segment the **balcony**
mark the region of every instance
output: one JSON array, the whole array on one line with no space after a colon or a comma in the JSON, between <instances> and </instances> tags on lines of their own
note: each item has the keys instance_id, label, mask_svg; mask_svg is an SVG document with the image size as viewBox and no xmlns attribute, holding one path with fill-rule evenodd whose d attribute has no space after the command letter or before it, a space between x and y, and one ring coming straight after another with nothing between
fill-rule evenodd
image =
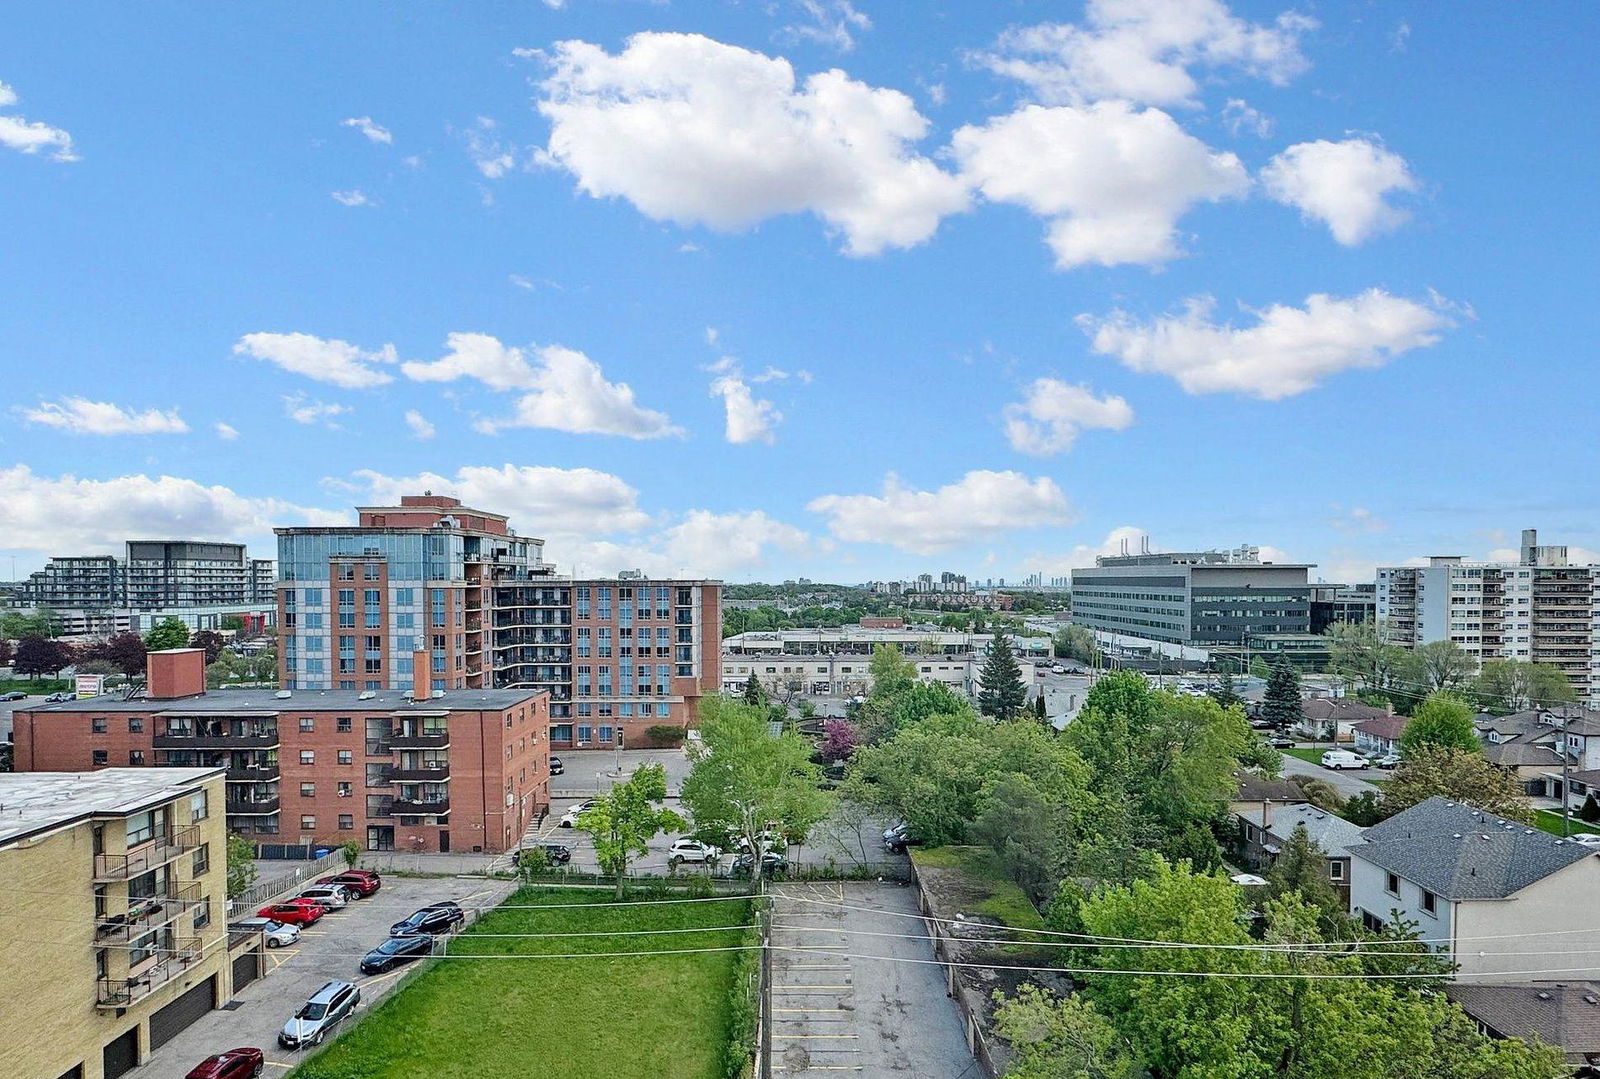
<instances>
[{"instance_id":1,"label":"balcony","mask_svg":"<svg viewBox=\"0 0 1600 1079\"><path fill-rule=\"evenodd\" d=\"M136 847L123 854L98 854L94 856L93 879L97 882L121 881L148 872L170 862L187 852L195 850L200 844L200 830L195 825L174 830Z\"/></svg>"},{"instance_id":2,"label":"balcony","mask_svg":"<svg viewBox=\"0 0 1600 1079\"><path fill-rule=\"evenodd\" d=\"M405 767L394 768L388 774L389 780L397 782L447 782L451 776L448 764L440 764L435 766Z\"/></svg>"},{"instance_id":3,"label":"balcony","mask_svg":"<svg viewBox=\"0 0 1600 1079\"><path fill-rule=\"evenodd\" d=\"M281 776L280 767L276 764L232 768L227 768L225 779L230 782L267 782L279 780Z\"/></svg>"},{"instance_id":4,"label":"balcony","mask_svg":"<svg viewBox=\"0 0 1600 1079\"><path fill-rule=\"evenodd\" d=\"M270 749L280 746L278 733L236 735L224 733L185 734L169 733L154 735L152 742L154 749L182 750L187 749Z\"/></svg>"},{"instance_id":5,"label":"balcony","mask_svg":"<svg viewBox=\"0 0 1600 1079\"><path fill-rule=\"evenodd\" d=\"M230 817L241 816L266 816L280 812L280 799L276 798L269 799L245 800L226 800L225 805L225 814Z\"/></svg>"},{"instance_id":6,"label":"balcony","mask_svg":"<svg viewBox=\"0 0 1600 1079\"><path fill-rule=\"evenodd\" d=\"M126 943L157 927L169 923L185 910L203 903L203 896L199 882L180 886L169 882L166 892L150 897L130 897L126 913L103 916L96 921L95 938L97 945L109 943Z\"/></svg>"},{"instance_id":7,"label":"balcony","mask_svg":"<svg viewBox=\"0 0 1600 1079\"><path fill-rule=\"evenodd\" d=\"M392 814L398 816L432 815L437 816L447 815L450 811L449 798L436 798L425 801L419 800L397 798L392 801L390 808Z\"/></svg>"},{"instance_id":8,"label":"balcony","mask_svg":"<svg viewBox=\"0 0 1600 1079\"><path fill-rule=\"evenodd\" d=\"M450 746L449 735L445 732L420 732L411 734L394 734L389 741L393 750L444 749Z\"/></svg>"},{"instance_id":9,"label":"balcony","mask_svg":"<svg viewBox=\"0 0 1600 1079\"><path fill-rule=\"evenodd\" d=\"M202 957L203 948L199 939L190 937L176 939L175 946L152 965L129 977L120 979L102 978L97 981L97 1007L104 1009L125 1009L150 995L162 986L180 976Z\"/></svg>"}]
</instances>

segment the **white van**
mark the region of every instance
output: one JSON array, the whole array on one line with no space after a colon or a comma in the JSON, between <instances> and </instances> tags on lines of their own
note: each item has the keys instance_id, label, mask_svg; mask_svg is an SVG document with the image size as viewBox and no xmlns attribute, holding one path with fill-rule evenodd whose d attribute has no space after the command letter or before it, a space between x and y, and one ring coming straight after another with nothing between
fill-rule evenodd
<instances>
[{"instance_id":1,"label":"white van","mask_svg":"<svg viewBox=\"0 0 1600 1079\"><path fill-rule=\"evenodd\" d=\"M1323 767L1336 770L1351 769L1365 769L1369 767L1368 759L1349 751L1343 750L1329 750L1322 755L1320 763Z\"/></svg>"}]
</instances>

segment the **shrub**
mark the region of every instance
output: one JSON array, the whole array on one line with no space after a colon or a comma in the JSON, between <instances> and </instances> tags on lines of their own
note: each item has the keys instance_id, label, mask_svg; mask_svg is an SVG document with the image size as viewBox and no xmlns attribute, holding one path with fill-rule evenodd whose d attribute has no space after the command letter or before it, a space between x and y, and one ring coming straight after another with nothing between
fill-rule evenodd
<instances>
[{"instance_id":1,"label":"shrub","mask_svg":"<svg viewBox=\"0 0 1600 1079\"><path fill-rule=\"evenodd\" d=\"M647 728L645 734L651 748L676 748L682 745L685 739L685 729L676 725L666 724L658 724Z\"/></svg>"}]
</instances>

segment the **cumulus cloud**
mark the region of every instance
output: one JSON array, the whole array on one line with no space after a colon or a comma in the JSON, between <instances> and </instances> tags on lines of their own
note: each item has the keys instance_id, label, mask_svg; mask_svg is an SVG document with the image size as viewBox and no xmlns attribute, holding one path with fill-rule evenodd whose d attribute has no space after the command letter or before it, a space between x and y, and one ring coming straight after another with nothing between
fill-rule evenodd
<instances>
[{"instance_id":1,"label":"cumulus cloud","mask_svg":"<svg viewBox=\"0 0 1600 1079\"><path fill-rule=\"evenodd\" d=\"M792 39L812 41L845 52L853 51L856 43L854 34L872 29L872 21L848 0L796 0L807 20L785 26L785 34Z\"/></svg>"},{"instance_id":2,"label":"cumulus cloud","mask_svg":"<svg viewBox=\"0 0 1600 1079\"><path fill-rule=\"evenodd\" d=\"M723 374L711 382L710 395L722 398L725 408L725 436L727 441L734 444L743 444L758 441L771 445L775 442L775 427L783 418L772 401L755 397L749 384L737 373Z\"/></svg>"},{"instance_id":3,"label":"cumulus cloud","mask_svg":"<svg viewBox=\"0 0 1600 1079\"><path fill-rule=\"evenodd\" d=\"M666 413L644 408L636 402L634 391L627 383L607 381L599 365L581 352L559 346L546 346L535 349L531 363L520 349L505 350L520 357L528 373L524 386L531 391L520 396L511 417L479 420L474 427L487 435L512 427L547 428L571 433L616 435L641 440L683 435L683 429L673 425ZM489 385L488 377L506 377L506 372L490 367L481 375L472 371L472 377L481 377ZM422 376L411 370L410 377L452 378L461 376L442 374L447 368ZM507 372L515 366L507 359Z\"/></svg>"},{"instance_id":4,"label":"cumulus cloud","mask_svg":"<svg viewBox=\"0 0 1600 1079\"><path fill-rule=\"evenodd\" d=\"M463 466L448 476L431 471L409 476L389 476L369 469L354 473L358 488L375 503L396 504L400 496L428 490L457 497L469 505L506 514L522 535L568 537L591 533L635 532L650 524L650 517L638 507L638 491L614 474L587 468L568 469L545 466L523 466L507 463L500 466Z\"/></svg>"},{"instance_id":5,"label":"cumulus cloud","mask_svg":"<svg viewBox=\"0 0 1600 1079\"><path fill-rule=\"evenodd\" d=\"M408 379L425 382L445 382L468 378L476 380L495 390L533 389L538 383L538 373L523 349L505 345L491 334L452 332L446 338L446 354L438 360L425 362L407 361L400 368Z\"/></svg>"},{"instance_id":6,"label":"cumulus cloud","mask_svg":"<svg viewBox=\"0 0 1600 1079\"><path fill-rule=\"evenodd\" d=\"M1370 509L1359 506L1351 507L1347 510L1338 503L1331 506L1335 516L1330 521L1330 526L1339 531L1349 533L1373 533L1385 531L1388 527L1386 522L1374 515Z\"/></svg>"},{"instance_id":7,"label":"cumulus cloud","mask_svg":"<svg viewBox=\"0 0 1600 1079\"><path fill-rule=\"evenodd\" d=\"M1097 397L1087 386L1070 384L1054 378L1039 378L1030 385L1021 402L1009 404L1004 411L1004 429L1011 446L1020 452L1042 456L1062 453L1071 449L1079 432L1085 429L1123 430L1132 424L1135 414L1124 398L1117 396Z\"/></svg>"},{"instance_id":8,"label":"cumulus cloud","mask_svg":"<svg viewBox=\"0 0 1600 1079\"><path fill-rule=\"evenodd\" d=\"M269 543L273 526L296 523L328 525L350 523L347 515L268 498L247 497L225 487L172 476L123 475L106 479L90 479L68 474L53 477L37 475L26 464L0 469L0 503L6 506L5 548L54 554L66 551L91 553L117 551L129 535L177 535Z\"/></svg>"},{"instance_id":9,"label":"cumulus cloud","mask_svg":"<svg viewBox=\"0 0 1600 1079\"><path fill-rule=\"evenodd\" d=\"M1170 375L1189 393L1235 392L1273 401L1310 390L1328 377L1347 369L1375 369L1413 349L1432 346L1452 324L1438 296L1425 303L1398 297L1376 288L1346 298L1314 293L1301 308L1277 304L1253 313L1256 324L1243 328L1213 320L1214 301L1204 297L1190 300L1183 312L1143 323L1120 311L1103 318L1085 315L1077 320L1091 335L1094 351L1115 357L1132 370Z\"/></svg>"},{"instance_id":10,"label":"cumulus cloud","mask_svg":"<svg viewBox=\"0 0 1600 1079\"><path fill-rule=\"evenodd\" d=\"M345 191L335 191L330 194L334 200L347 207L371 207L377 204L358 188Z\"/></svg>"},{"instance_id":11,"label":"cumulus cloud","mask_svg":"<svg viewBox=\"0 0 1600 1079\"><path fill-rule=\"evenodd\" d=\"M408 410L403 417L414 438L421 440L428 440L434 438L436 431L435 426L417 410Z\"/></svg>"},{"instance_id":12,"label":"cumulus cloud","mask_svg":"<svg viewBox=\"0 0 1600 1079\"><path fill-rule=\"evenodd\" d=\"M1028 106L979 126L965 126L956 132L951 145L964 177L991 201L1017 204L1050 221L1046 238L1062 270L1086 264L1159 264L1182 254L1176 231L1177 220L1196 203L1243 195L1249 188L1249 175L1235 154L1215 151L1182 130L1170 115L1158 109L1138 109L1125 102L1103 102L1086 106Z\"/></svg>"},{"instance_id":13,"label":"cumulus cloud","mask_svg":"<svg viewBox=\"0 0 1600 1079\"><path fill-rule=\"evenodd\" d=\"M760 511L738 511L722 513L696 509L687 512L678 522L647 536L624 542L579 537L562 549L571 551L571 564L584 572L610 573L634 567L658 576L720 577L770 567L773 555L780 552L791 557L809 556L830 547L801 529L772 518Z\"/></svg>"},{"instance_id":14,"label":"cumulus cloud","mask_svg":"<svg viewBox=\"0 0 1600 1079\"><path fill-rule=\"evenodd\" d=\"M336 417L348 414L353 411L349 406L308 399L303 395L296 394L282 397L286 415L295 422L305 425L320 425L335 430L340 429L340 425L334 421Z\"/></svg>"},{"instance_id":15,"label":"cumulus cloud","mask_svg":"<svg viewBox=\"0 0 1600 1079\"><path fill-rule=\"evenodd\" d=\"M1281 86L1310 67L1299 48L1299 37L1318 25L1313 19L1289 11L1268 24L1250 23L1233 14L1222 0L1089 0L1082 24L1049 23L1009 30L991 51L978 56L979 62L998 74L1020 81L1041 102L1077 104L1110 98L1164 106L1197 104L1198 86L1191 68L1238 72Z\"/></svg>"},{"instance_id":16,"label":"cumulus cloud","mask_svg":"<svg viewBox=\"0 0 1600 1079\"><path fill-rule=\"evenodd\" d=\"M224 422L217 422L214 426L214 431L218 438L224 441L235 441L239 436L239 431L231 425Z\"/></svg>"},{"instance_id":17,"label":"cumulus cloud","mask_svg":"<svg viewBox=\"0 0 1600 1079\"><path fill-rule=\"evenodd\" d=\"M0 114L0 146L26 154L48 153L53 160L60 162L71 162L79 160L73 149L72 136L66 131L41 122L31 121L19 116ZM0 81L0 109L16 105L20 99L14 88Z\"/></svg>"},{"instance_id":18,"label":"cumulus cloud","mask_svg":"<svg viewBox=\"0 0 1600 1079\"><path fill-rule=\"evenodd\" d=\"M397 363L397 356L393 345L385 345L375 351L367 351L342 340L320 338L304 333L276 333L258 332L242 336L232 349L235 355L265 361L302 376L347 388L368 388L393 382L393 376L379 369L379 365Z\"/></svg>"},{"instance_id":19,"label":"cumulus cloud","mask_svg":"<svg viewBox=\"0 0 1600 1079\"><path fill-rule=\"evenodd\" d=\"M1139 552L1150 535L1145 529L1129 525L1113 528L1099 544L1076 544L1067 551L1033 552L1023 560L1023 564L1048 576L1069 576L1071 569L1092 567L1097 557Z\"/></svg>"},{"instance_id":20,"label":"cumulus cloud","mask_svg":"<svg viewBox=\"0 0 1600 1079\"><path fill-rule=\"evenodd\" d=\"M976 470L967 472L959 481L931 491L906 488L893 473L886 477L882 494L827 495L811 500L807 508L828 518L830 531L840 540L887 544L912 553L929 555L993 537L1013 530L1069 522L1074 514L1066 496L1048 476L1031 479L1018 472Z\"/></svg>"},{"instance_id":21,"label":"cumulus cloud","mask_svg":"<svg viewBox=\"0 0 1600 1079\"><path fill-rule=\"evenodd\" d=\"M1335 142L1321 140L1293 145L1274 157L1260 174L1268 195L1278 202L1298 208L1305 218L1326 224L1338 243L1352 247L1377 234L1400 226L1410 215L1387 202L1386 196L1394 192L1414 192L1420 187L1403 157L1364 137Z\"/></svg>"},{"instance_id":22,"label":"cumulus cloud","mask_svg":"<svg viewBox=\"0 0 1600 1079\"><path fill-rule=\"evenodd\" d=\"M371 142L392 145L394 140L391 131L374 122L370 115L343 119L341 126L356 129Z\"/></svg>"},{"instance_id":23,"label":"cumulus cloud","mask_svg":"<svg viewBox=\"0 0 1600 1079\"><path fill-rule=\"evenodd\" d=\"M735 232L782 214L813 213L842 235L847 254L866 256L927 241L944 216L964 210L969 202L964 185L914 149L929 127L906 94L858 82L837 69L812 75L800 82L788 61L691 34L645 32L634 36L617 56L584 41L558 43L538 108L553 124L543 161L570 171L582 191L596 198L623 197L650 218Z\"/></svg>"},{"instance_id":24,"label":"cumulus cloud","mask_svg":"<svg viewBox=\"0 0 1600 1079\"><path fill-rule=\"evenodd\" d=\"M35 407L22 409L23 418L29 423L57 428L72 434L106 436L117 435L176 434L186 433L189 429L176 410L149 409L144 411L135 411L116 404L71 396L56 402L42 402Z\"/></svg>"}]
</instances>

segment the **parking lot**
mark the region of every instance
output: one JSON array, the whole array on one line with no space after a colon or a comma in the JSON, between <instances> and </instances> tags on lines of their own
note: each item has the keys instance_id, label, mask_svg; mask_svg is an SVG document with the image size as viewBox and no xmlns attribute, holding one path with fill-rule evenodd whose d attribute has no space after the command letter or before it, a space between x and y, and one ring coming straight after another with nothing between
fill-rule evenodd
<instances>
[{"instance_id":1,"label":"parking lot","mask_svg":"<svg viewBox=\"0 0 1600 1079\"><path fill-rule=\"evenodd\" d=\"M233 1047L254 1046L266 1051L266 1076L283 1075L306 1054L279 1049L275 1036L284 1023L311 994L332 978L352 981L361 987L362 1000L357 1017L395 984L410 966L369 978L358 973L360 957L387 937L388 927L426 904L452 899L468 908L494 906L511 890L508 883L468 878L404 879L386 875L379 893L328 914L312 928L303 930L298 944L267 951L268 973L239 992L231 1010L217 1010L207 1014L151 1056L137 1074L146 1079L182 1079L195 1064L207 1056Z\"/></svg>"}]
</instances>

